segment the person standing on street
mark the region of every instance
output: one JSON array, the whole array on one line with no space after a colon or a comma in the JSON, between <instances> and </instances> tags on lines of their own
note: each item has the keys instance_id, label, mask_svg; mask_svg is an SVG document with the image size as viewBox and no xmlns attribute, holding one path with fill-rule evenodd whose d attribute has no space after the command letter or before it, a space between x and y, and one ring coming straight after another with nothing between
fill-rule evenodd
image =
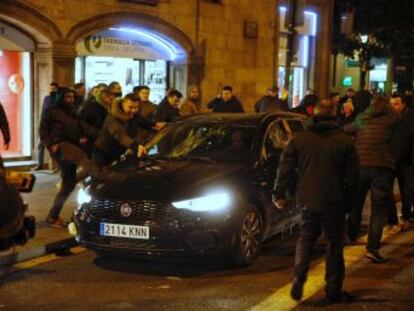
<instances>
[{"instance_id":1,"label":"person standing on street","mask_svg":"<svg viewBox=\"0 0 414 311\"><path fill-rule=\"evenodd\" d=\"M406 137L414 133L414 111L408 107L404 95L395 92L390 100L391 108L401 117L401 121L397 128L393 134L393 148L396 159L396 176L400 190L402 205L402 213L401 222L399 223L397 210L394 200L392 200L388 211L388 225L399 225L399 231L405 231L410 227L410 223L413 219L413 203L410 189L412 164L410 163L407 165L402 159L408 156L403 153L409 154L409 151L405 151ZM393 198L393 193L391 193L391 197Z\"/></svg>"},{"instance_id":2,"label":"person standing on street","mask_svg":"<svg viewBox=\"0 0 414 311\"><path fill-rule=\"evenodd\" d=\"M138 98L140 102L139 107L139 111L138 113L141 118L147 121L151 121L155 112L157 108L157 105L150 101L149 96L150 98L150 89L148 86L144 85L142 86L138 86L133 88L133 94Z\"/></svg>"},{"instance_id":3,"label":"person standing on street","mask_svg":"<svg viewBox=\"0 0 414 311\"><path fill-rule=\"evenodd\" d=\"M195 85L190 85L188 89L187 97L180 106L180 115L184 117L189 116L200 113L201 111L200 95L200 91L198 87Z\"/></svg>"},{"instance_id":4,"label":"person standing on street","mask_svg":"<svg viewBox=\"0 0 414 311\"><path fill-rule=\"evenodd\" d=\"M276 178L274 196L275 204L278 209L283 209L286 204L286 193L290 186L297 181L297 204L302 208L302 221L299 238L296 247L294 274L294 280L291 292L291 297L298 302L302 297L303 287L306 280L311 258L311 253L322 228L326 239L326 283L325 292L329 302L334 303L348 300L352 297L342 290L344 274L343 242L345 226L345 217L352 207L356 195L358 178L358 156L351 137L341 132L336 121L335 106L330 100L322 100L316 107L314 116L309 120L305 131L297 134L288 144L282 155Z\"/></svg>"},{"instance_id":5,"label":"person standing on street","mask_svg":"<svg viewBox=\"0 0 414 311\"><path fill-rule=\"evenodd\" d=\"M387 98L381 96L377 96L366 110L356 118L355 122L344 127L345 132L356 135L356 146L360 160L361 166L359 180L359 189L355 207L349 215L347 225L347 231L348 237L351 242L357 239L360 229L363 208L368 192L371 191L371 213L369 222L368 235L367 252L366 257L375 263L380 263L384 261L384 257L380 254L381 240L391 193L393 188L395 159L392 153L391 140L391 135L399 121L398 115L391 109Z\"/></svg>"},{"instance_id":6,"label":"person standing on street","mask_svg":"<svg viewBox=\"0 0 414 311\"><path fill-rule=\"evenodd\" d=\"M152 120L156 123L160 123L164 122L169 123L174 121L180 117L179 105L181 100L183 96L182 93L177 90L173 89L168 91L167 96L162 100L157 109Z\"/></svg>"},{"instance_id":7,"label":"person standing on street","mask_svg":"<svg viewBox=\"0 0 414 311\"><path fill-rule=\"evenodd\" d=\"M11 140L10 131L8 120L3 107L1 103L0 104L0 129L2 133L3 137L3 143L4 149L6 152L9 148L10 140Z\"/></svg>"},{"instance_id":8,"label":"person standing on street","mask_svg":"<svg viewBox=\"0 0 414 311\"><path fill-rule=\"evenodd\" d=\"M243 107L240 101L234 96L233 92L233 88L230 86L224 86L221 92L220 96L212 100L207 106L207 108L212 110L212 112L223 113L243 113L244 111Z\"/></svg>"},{"instance_id":9,"label":"person standing on street","mask_svg":"<svg viewBox=\"0 0 414 311\"><path fill-rule=\"evenodd\" d=\"M46 111L44 117L41 121L40 134L41 141L48 149L54 159L58 164L61 170L61 187L55 199L47 217L46 221L54 227L63 228L67 225L59 216L65 202L75 187L78 180L92 172L92 162L82 148L87 145L90 139L94 139L98 134L96 129L79 120L74 109L75 94L73 90L66 88L60 88L61 96L56 106ZM77 167L80 167L80 173L77 174Z\"/></svg>"},{"instance_id":10,"label":"person standing on street","mask_svg":"<svg viewBox=\"0 0 414 311\"><path fill-rule=\"evenodd\" d=\"M284 102L279 99L278 95L279 91L278 87L275 86L268 89L268 94L259 99L255 105L255 112L261 113L266 112L284 111L288 111L289 109L287 103Z\"/></svg>"},{"instance_id":11,"label":"person standing on street","mask_svg":"<svg viewBox=\"0 0 414 311\"><path fill-rule=\"evenodd\" d=\"M56 105L59 86L56 82L52 82L49 86L49 95L45 96L43 102L41 112L40 120L42 120L46 111L50 108L54 107ZM44 161L44 155L45 147L41 140L39 138L39 142L37 146L37 165L32 169L35 171L42 170L45 168Z\"/></svg>"}]
</instances>

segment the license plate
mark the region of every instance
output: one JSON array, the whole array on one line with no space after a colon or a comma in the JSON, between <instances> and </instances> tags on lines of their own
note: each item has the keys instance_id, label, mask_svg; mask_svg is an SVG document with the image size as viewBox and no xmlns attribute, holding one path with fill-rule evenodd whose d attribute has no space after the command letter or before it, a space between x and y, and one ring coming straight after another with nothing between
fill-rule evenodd
<instances>
[{"instance_id":1,"label":"license plate","mask_svg":"<svg viewBox=\"0 0 414 311\"><path fill-rule=\"evenodd\" d=\"M149 227L147 226L124 225L123 224L100 223L100 236L118 237L123 238L140 239L144 239L149 240Z\"/></svg>"}]
</instances>

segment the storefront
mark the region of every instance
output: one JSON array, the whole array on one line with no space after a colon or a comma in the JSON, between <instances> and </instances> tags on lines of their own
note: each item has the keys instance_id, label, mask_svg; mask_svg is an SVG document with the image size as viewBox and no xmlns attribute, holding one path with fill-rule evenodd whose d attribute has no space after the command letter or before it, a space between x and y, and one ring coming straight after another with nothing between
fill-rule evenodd
<instances>
[{"instance_id":1,"label":"storefront","mask_svg":"<svg viewBox=\"0 0 414 311\"><path fill-rule=\"evenodd\" d=\"M79 56L76 60L75 77L76 82L85 82L87 90L100 83L108 84L113 81L117 81L121 84L124 94L131 92L136 85L148 85L151 89L150 100L158 104L165 95L165 91L171 87L176 87L186 77L182 75L176 83L170 73L177 73L176 64L185 64L186 54L181 47L162 35L145 29L134 27L113 27L84 38L77 43L76 50Z\"/></svg>"},{"instance_id":2,"label":"storefront","mask_svg":"<svg viewBox=\"0 0 414 311\"><path fill-rule=\"evenodd\" d=\"M314 74L316 47L317 22L318 16L316 13L309 11L305 11L304 22L304 26L296 28L298 32L297 43L298 47L293 59L290 75L289 98L292 100L288 103L293 107L296 107L304 96L307 88L313 88L314 83L313 78ZM280 90L283 90L286 71L285 69L287 46L287 30L285 26L285 20L287 11L286 7L279 7L280 21L279 51L278 58L278 62L279 66L278 71L278 85Z\"/></svg>"},{"instance_id":3,"label":"storefront","mask_svg":"<svg viewBox=\"0 0 414 311\"><path fill-rule=\"evenodd\" d=\"M22 159L30 157L32 148L33 124L32 110L33 105L32 94L32 57L35 47L34 43L29 37L7 24L0 21L0 101L4 108L9 122L11 137L11 143L8 151L3 151L3 142L0 138L1 150L2 156L6 158Z\"/></svg>"}]
</instances>

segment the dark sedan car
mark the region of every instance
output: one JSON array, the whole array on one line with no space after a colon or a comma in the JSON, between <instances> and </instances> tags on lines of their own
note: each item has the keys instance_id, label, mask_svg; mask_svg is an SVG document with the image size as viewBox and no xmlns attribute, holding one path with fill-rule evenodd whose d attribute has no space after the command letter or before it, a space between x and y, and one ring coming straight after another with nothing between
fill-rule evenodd
<instances>
[{"instance_id":1,"label":"dark sedan car","mask_svg":"<svg viewBox=\"0 0 414 311\"><path fill-rule=\"evenodd\" d=\"M100 254L114 252L118 254L185 256L216 253L228 255L236 265L248 265L256 259L265 240L299 223L299 216L292 199L285 210L277 210L272 204L272 190L280 154L295 132L303 131L305 118L299 115L286 113L270 114L204 114L177 121L153 137L147 144L148 157L143 159L128 158L111 167L105 178L80 191L78 208L75 214L76 236L79 242Z\"/></svg>"}]
</instances>

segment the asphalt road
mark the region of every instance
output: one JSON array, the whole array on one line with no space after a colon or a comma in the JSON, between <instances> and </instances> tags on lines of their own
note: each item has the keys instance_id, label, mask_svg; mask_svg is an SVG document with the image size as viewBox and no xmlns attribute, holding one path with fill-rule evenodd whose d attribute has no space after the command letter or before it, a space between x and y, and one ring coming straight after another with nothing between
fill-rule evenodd
<instances>
[{"instance_id":1,"label":"asphalt road","mask_svg":"<svg viewBox=\"0 0 414 311\"><path fill-rule=\"evenodd\" d=\"M0 310L172 310L360 310L414 310L414 230L387 237L384 253L388 259L386 263L379 265L369 263L364 257L364 241L346 248L347 274L345 285L346 289L356 295L356 301L348 305L341 304L328 306L323 297L323 245L318 246L308 282L305 288L305 300L299 305L290 300L288 293L290 286L293 261L294 235L283 240L269 243L254 266L244 269L225 269L220 262L212 260L178 263L159 261L141 261L126 259L104 259L96 257L94 253L78 248L73 250L75 254L62 257L50 256L16 266L14 272L0 271Z\"/></svg>"}]
</instances>

